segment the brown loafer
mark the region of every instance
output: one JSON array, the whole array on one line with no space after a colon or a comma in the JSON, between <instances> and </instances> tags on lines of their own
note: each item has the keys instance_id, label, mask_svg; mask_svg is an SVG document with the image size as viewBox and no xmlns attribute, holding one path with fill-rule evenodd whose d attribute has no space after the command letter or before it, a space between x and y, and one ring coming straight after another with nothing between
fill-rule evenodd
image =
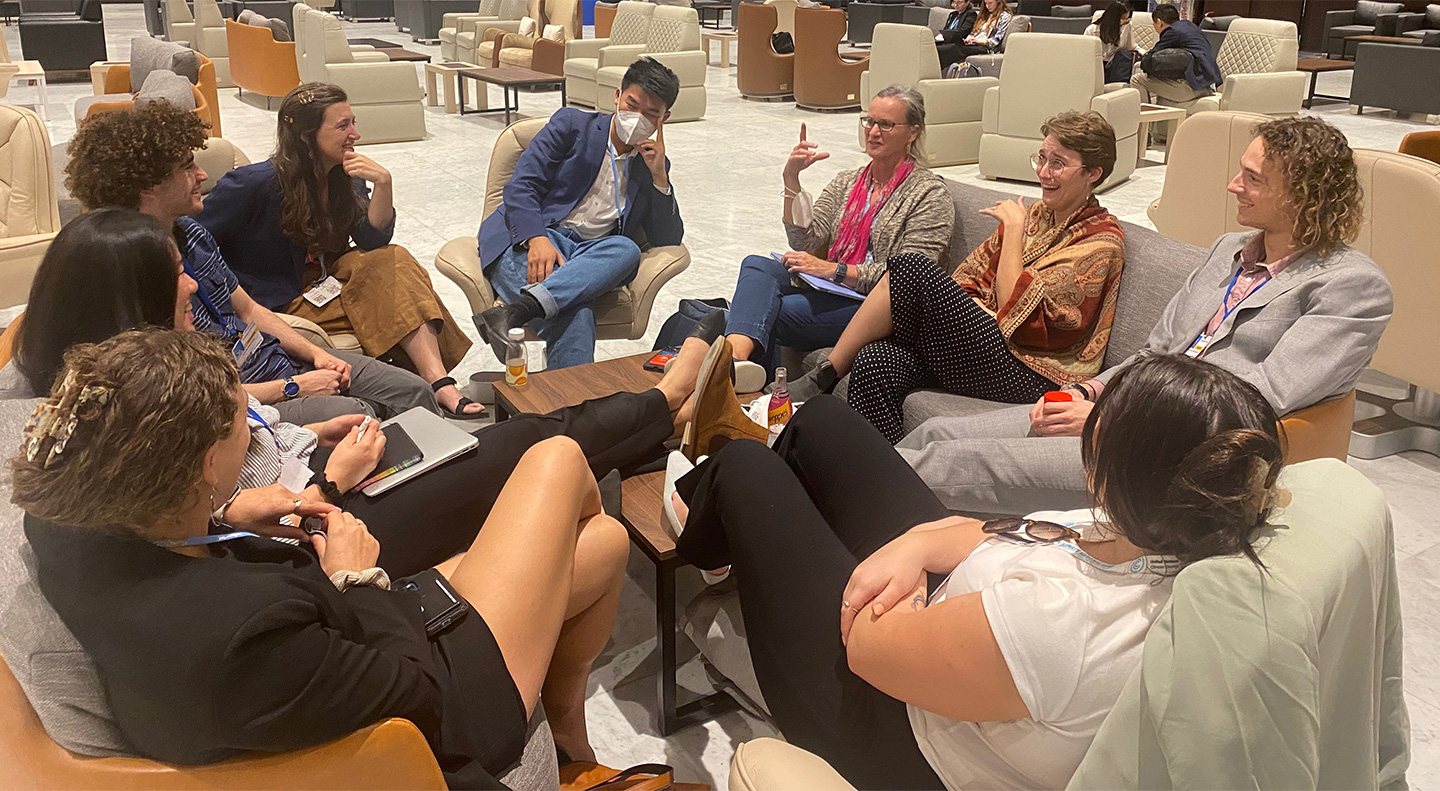
<instances>
[{"instance_id":1,"label":"brown loafer","mask_svg":"<svg viewBox=\"0 0 1440 791\"><path fill-rule=\"evenodd\" d=\"M768 438L768 430L752 421L741 406L735 395L731 379L733 352L728 340L720 337L711 347L699 371L694 397L691 421L687 424L682 440L681 451L693 463L701 456L714 454L725 442L735 439L751 439L764 443Z\"/></svg>"}]
</instances>

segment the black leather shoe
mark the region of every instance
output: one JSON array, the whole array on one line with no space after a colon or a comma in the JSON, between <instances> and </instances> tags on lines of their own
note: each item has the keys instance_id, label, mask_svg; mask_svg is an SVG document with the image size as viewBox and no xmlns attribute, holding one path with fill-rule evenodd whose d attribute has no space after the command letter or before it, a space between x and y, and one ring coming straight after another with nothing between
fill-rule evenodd
<instances>
[{"instance_id":1,"label":"black leather shoe","mask_svg":"<svg viewBox=\"0 0 1440 791\"><path fill-rule=\"evenodd\" d=\"M472 318L482 339L488 344L499 361L504 364L508 340L507 335L509 328L509 312L504 305L491 308Z\"/></svg>"},{"instance_id":2,"label":"black leather shoe","mask_svg":"<svg viewBox=\"0 0 1440 791\"><path fill-rule=\"evenodd\" d=\"M723 310L713 310L697 322L689 337L699 338L707 344L713 344L724 332L727 321L727 313Z\"/></svg>"}]
</instances>

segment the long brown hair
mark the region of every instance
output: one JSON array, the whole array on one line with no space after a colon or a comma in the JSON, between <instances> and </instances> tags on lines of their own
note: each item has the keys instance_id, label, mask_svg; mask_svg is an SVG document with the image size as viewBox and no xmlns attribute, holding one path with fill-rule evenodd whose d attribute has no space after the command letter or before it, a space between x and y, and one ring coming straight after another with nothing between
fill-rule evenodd
<instances>
[{"instance_id":1,"label":"long brown hair","mask_svg":"<svg viewBox=\"0 0 1440 791\"><path fill-rule=\"evenodd\" d=\"M1007 13L1013 13L1007 0L998 0L997 7L992 15L984 0L980 0L977 20L975 24L975 30L983 29L988 34L992 32L1000 17Z\"/></svg>"},{"instance_id":2,"label":"long brown hair","mask_svg":"<svg viewBox=\"0 0 1440 791\"><path fill-rule=\"evenodd\" d=\"M278 114L277 147L271 158L282 189L281 229L286 236L303 245L311 255L347 249L350 231L361 216L362 207L349 178L338 164L323 175L328 189L328 205L322 205L320 163L315 139L329 107L348 101L348 96L339 86L323 83L305 83L292 90L284 99Z\"/></svg>"}]
</instances>

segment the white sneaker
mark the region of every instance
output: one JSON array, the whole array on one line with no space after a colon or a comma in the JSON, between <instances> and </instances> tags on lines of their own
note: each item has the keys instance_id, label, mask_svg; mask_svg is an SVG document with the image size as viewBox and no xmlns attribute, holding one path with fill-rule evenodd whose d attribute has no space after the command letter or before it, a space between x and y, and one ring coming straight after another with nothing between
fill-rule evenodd
<instances>
[{"instance_id":1,"label":"white sneaker","mask_svg":"<svg viewBox=\"0 0 1440 791\"><path fill-rule=\"evenodd\" d=\"M696 465L691 463L680 451L672 451L667 459L666 474L662 492L665 524L672 539L677 540L685 528L674 509L675 484L678 479L693 470ZM728 578L730 569L728 567L717 573L701 569L702 580L708 585L716 585ZM707 457L703 456L697 460L697 464L704 461Z\"/></svg>"}]
</instances>

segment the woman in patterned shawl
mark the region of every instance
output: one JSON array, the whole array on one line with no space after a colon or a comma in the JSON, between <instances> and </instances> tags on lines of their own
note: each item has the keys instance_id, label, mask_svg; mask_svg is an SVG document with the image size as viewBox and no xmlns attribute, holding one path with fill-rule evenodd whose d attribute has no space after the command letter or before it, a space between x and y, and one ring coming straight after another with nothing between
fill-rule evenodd
<instances>
[{"instance_id":1,"label":"woman in patterned shawl","mask_svg":"<svg viewBox=\"0 0 1440 791\"><path fill-rule=\"evenodd\" d=\"M888 259L886 276L872 291L826 361L791 388L793 399L829 389L839 377L850 373L848 401L894 444L903 437L902 406L907 394L916 389L938 387L955 394L1008 403L1029 403L1058 388L1077 385L1099 372L1111 330L1124 254L1123 231L1117 219L1098 203L1092 191L1110 175L1117 157L1114 130L1096 111L1061 113L1042 125L1044 140L1033 160L1043 193L1042 201L1005 200L980 212L1000 220L1001 226L949 276L921 256L901 255Z\"/></svg>"}]
</instances>

